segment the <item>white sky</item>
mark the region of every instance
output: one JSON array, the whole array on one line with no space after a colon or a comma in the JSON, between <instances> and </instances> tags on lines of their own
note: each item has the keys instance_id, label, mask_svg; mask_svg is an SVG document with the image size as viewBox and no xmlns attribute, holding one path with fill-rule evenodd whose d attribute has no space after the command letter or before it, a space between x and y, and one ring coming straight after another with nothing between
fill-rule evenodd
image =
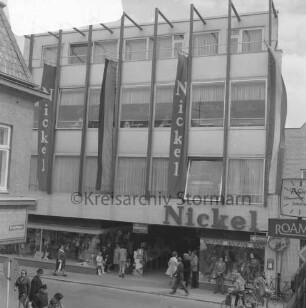
<instances>
[{"instance_id":1,"label":"white sky","mask_svg":"<svg viewBox=\"0 0 306 308\"><path fill-rule=\"evenodd\" d=\"M20 35L40 32L53 31L59 29L84 26L90 24L105 23L119 19L122 13L121 0L7 0L10 18L14 33ZM283 50L283 76L285 81L288 97L287 127L300 127L306 120L306 0L274 0L275 7L279 12L279 48ZM223 15L227 15L227 0L122 0L123 10L138 22L148 22L154 20L154 10L157 6L166 16L170 20L189 19L189 7L192 2L203 17ZM248 12L264 11L268 10L268 0L232 0L239 13ZM32 14L33 20L28 17Z\"/></svg>"}]
</instances>

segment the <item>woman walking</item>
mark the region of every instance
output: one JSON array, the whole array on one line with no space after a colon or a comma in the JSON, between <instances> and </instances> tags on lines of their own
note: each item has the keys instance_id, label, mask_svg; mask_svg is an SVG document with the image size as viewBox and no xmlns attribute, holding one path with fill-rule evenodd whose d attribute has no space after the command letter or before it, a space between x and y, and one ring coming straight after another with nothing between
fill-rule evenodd
<instances>
[{"instance_id":1,"label":"woman walking","mask_svg":"<svg viewBox=\"0 0 306 308\"><path fill-rule=\"evenodd\" d=\"M165 274L169 276L170 278L169 285L172 286L174 281L173 280L173 276L177 269L178 263L177 257L178 255L176 251L173 251L172 253L172 257L169 259L168 264L168 268Z\"/></svg>"}]
</instances>

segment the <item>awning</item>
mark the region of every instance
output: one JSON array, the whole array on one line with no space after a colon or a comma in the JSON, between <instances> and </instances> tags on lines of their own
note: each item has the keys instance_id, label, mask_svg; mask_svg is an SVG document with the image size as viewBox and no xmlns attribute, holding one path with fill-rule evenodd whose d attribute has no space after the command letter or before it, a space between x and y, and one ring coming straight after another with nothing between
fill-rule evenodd
<instances>
[{"instance_id":1,"label":"awning","mask_svg":"<svg viewBox=\"0 0 306 308\"><path fill-rule=\"evenodd\" d=\"M125 226L121 226L109 228L102 229L100 228L93 228L76 226L66 225L48 224L33 222L29 222L28 224L28 228L47 230L56 231L69 232L74 233L93 234L95 235L112 233L120 230L123 231L131 230L132 226L131 225Z\"/></svg>"}]
</instances>

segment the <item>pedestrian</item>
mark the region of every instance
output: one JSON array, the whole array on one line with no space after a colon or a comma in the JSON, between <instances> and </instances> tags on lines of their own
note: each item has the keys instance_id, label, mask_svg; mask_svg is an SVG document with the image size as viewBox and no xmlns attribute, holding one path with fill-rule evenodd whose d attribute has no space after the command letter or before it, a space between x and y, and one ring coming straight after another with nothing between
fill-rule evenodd
<instances>
[{"instance_id":1,"label":"pedestrian","mask_svg":"<svg viewBox=\"0 0 306 308\"><path fill-rule=\"evenodd\" d=\"M199 266L198 258L196 254L196 251L192 251L191 258L191 276L192 274L191 283L191 287L194 288L198 288L199 280Z\"/></svg>"},{"instance_id":2,"label":"pedestrian","mask_svg":"<svg viewBox=\"0 0 306 308\"><path fill-rule=\"evenodd\" d=\"M38 293L35 294L32 302L33 308L47 308L48 306L48 299L47 286L48 285L44 284L40 286Z\"/></svg>"},{"instance_id":3,"label":"pedestrian","mask_svg":"<svg viewBox=\"0 0 306 308\"><path fill-rule=\"evenodd\" d=\"M68 276L65 273L66 254L66 252L64 248L64 245L61 245L58 251L56 259L56 268L54 273L52 274L55 276L57 276L57 272L62 272L63 276Z\"/></svg>"},{"instance_id":4,"label":"pedestrian","mask_svg":"<svg viewBox=\"0 0 306 308\"><path fill-rule=\"evenodd\" d=\"M119 270L119 259L120 247L118 243L117 243L114 250L113 261L114 269L115 271Z\"/></svg>"},{"instance_id":5,"label":"pedestrian","mask_svg":"<svg viewBox=\"0 0 306 308\"><path fill-rule=\"evenodd\" d=\"M39 268L41 269L38 269L36 274L33 278L31 282L31 287L29 295L29 300L32 302L34 298L34 296L38 293L39 289L43 284L41 278L41 277L43 274L43 269Z\"/></svg>"},{"instance_id":6,"label":"pedestrian","mask_svg":"<svg viewBox=\"0 0 306 308\"><path fill-rule=\"evenodd\" d=\"M175 277L174 284L170 293L171 294L175 294L177 290L178 287L181 287L185 292L187 296L189 293L189 292L184 283L184 268L181 257L178 257L177 259L178 263L177 268L174 274L172 275Z\"/></svg>"},{"instance_id":7,"label":"pedestrian","mask_svg":"<svg viewBox=\"0 0 306 308\"><path fill-rule=\"evenodd\" d=\"M119 277L125 278L124 277L125 273L125 269L127 258L127 248L126 250L125 245L120 245L119 256Z\"/></svg>"},{"instance_id":8,"label":"pedestrian","mask_svg":"<svg viewBox=\"0 0 306 308\"><path fill-rule=\"evenodd\" d=\"M256 279L254 281L255 293L258 300L259 301L260 301L263 307L264 304L264 298L268 291L268 288L267 283L265 279L265 274L263 273L258 273L255 275L257 275Z\"/></svg>"},{"instance_id":9,"label":"pedestrian","mask_svg":"<svg viewBox=\"0 0 306 308\"><path fill-rule=\"evenodd\" d=\"M191 264L190 257L188 253L184 253L182 262L184 267L184 279L186 287L187 289L190 285L191 273Z\"/></svg>"},{"instance_id":10,"label":"pedestrian","mask_svg":"<svg viewBox=\"0 0 306 308\"><path fill-rule=\"evenodd\" d=\"M50 301L48 308L63 308L63 305L62 305L61 301L63 298L64 297L62 293L56 293Z\"/></svg>"},{"instance_id":11,"label":"pedestrian","mask_svg":"<svg viewBox=\"0 0 306 308\"><path fill-rule=\"evenodd\" d=\"M176 251L173 251L172 253L172 257L170 258L168 262L168 266L167 270L165 274L169 276L170 278L169 282L169 286L171 286L172 287L174 282L174 278L173 276L177 269L178 263L177 257L178 255Z\"/></svg>"},{"instance_id":12,"label":"pedestrian","mask_svg":"<svg viewBox=\"0 0 306 308\"><path fill-rule=\"evenodd\" d=\"M224 264L223 259L221 256L218 261L215 265L215 269L214 267L216 278L215 276L216 284L216 285L214 293L218 293L219 292L223 294L225 294L224 289L224 283L226 267L225 262Z\"/></svg>"},{"instance_id":13,"label":"pedestrian","mask_svg":"<svg viewBox=\"0 0 306 308\"><path fill-rule=\"evenodd\" d=\"M100 251L96 257L97 271L97 275L100 275L105 274L104 267L104 261L102 255L102 254Z\"/></svg>"},{"instance_id":14,"label":"pedestrian","mask_svg":"<svg viewBox=\"0 0 306 308\"><path fill-rule=\"evenodd\" d=\"M22 306L24 308L26 308L26 306L29 300L29 297L31 285L30 280L27 275L27 271L23 269L22 271L21 269L21 274L17 279L14 285L14 290L15 292L18 288L18 296L19 304L19 308Z\"/></svg>"}]
</instances>

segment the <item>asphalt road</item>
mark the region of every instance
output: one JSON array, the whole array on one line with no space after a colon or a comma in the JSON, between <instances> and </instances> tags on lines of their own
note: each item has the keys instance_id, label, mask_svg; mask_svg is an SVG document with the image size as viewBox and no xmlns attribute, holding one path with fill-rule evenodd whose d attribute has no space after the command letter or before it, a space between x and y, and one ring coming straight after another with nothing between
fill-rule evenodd
<instances>
[{"instance_id":1,"label":"asphalt road","mask_svg":"<svg viewBox=\"0 0 306 308\"><path fill-rule=\"evenodd\" d=\"M197 301L185 299L185 296L177 297L170 297L151 294L147 294L130 291L126 291L96 286L87 285L76 283L64 282L44 279L44 281L48 286L49 301L55 292L60 292L64 294L63 305L64 303L64 308L122 308L146 308L144 307L161 308L213 308L220 307L220 304L205 303ZM5 280L1 277L0 290L0 308L6 308L5 303L6 295ZM11 290L10 303L9 308L18 308L17 293Z\"/></svg>"}]
</instances>

